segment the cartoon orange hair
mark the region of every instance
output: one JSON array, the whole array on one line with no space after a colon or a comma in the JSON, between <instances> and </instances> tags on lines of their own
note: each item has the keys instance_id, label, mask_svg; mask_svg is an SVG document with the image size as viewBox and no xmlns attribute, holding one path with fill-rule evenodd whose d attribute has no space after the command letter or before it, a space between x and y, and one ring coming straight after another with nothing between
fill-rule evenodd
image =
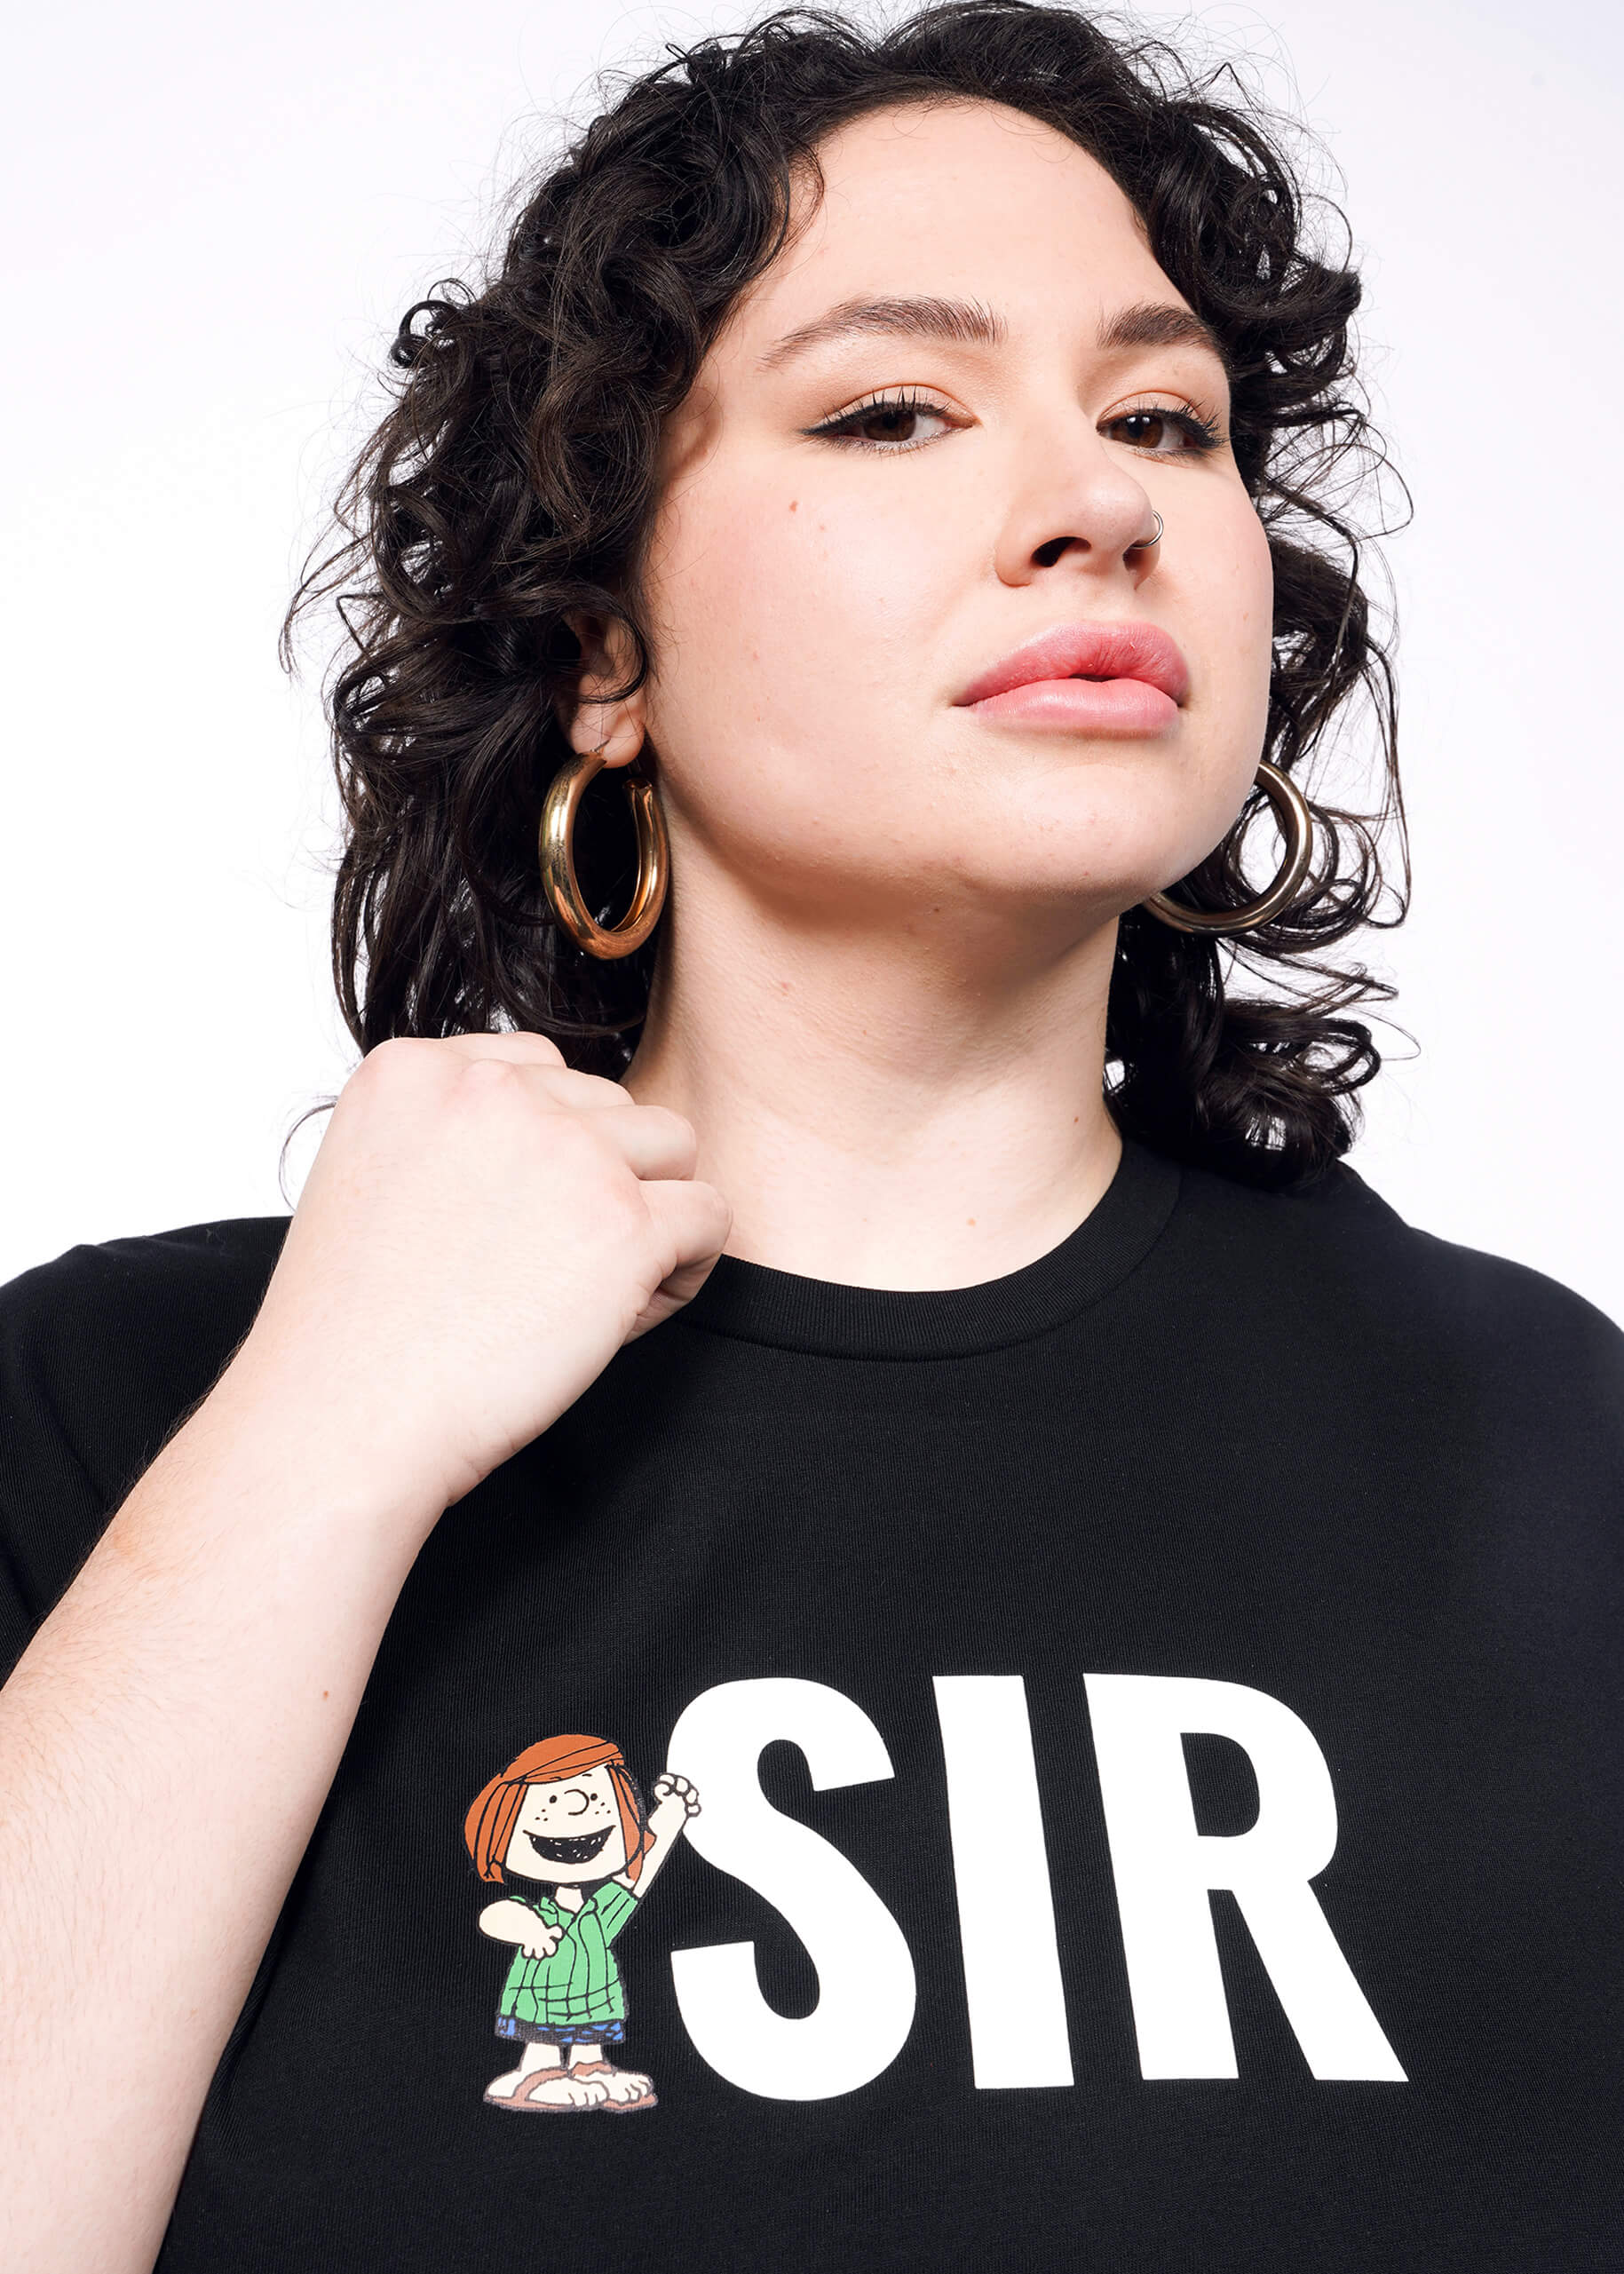
<instances>
[{"instance_id":1,"label":"cartoon orange hair","mask_svg":"<svg viewBox=\"0 0 1624 2274\"><path fill-rule=\"evenodd\" d=\"M467 1812L464 1826L465 1844L481 1880L503 1882L503 1863L527 1789L531 1785L553 1783L598 1766L607 1767L616 1798L627 1857L626 1875L634 1884L656 1837L646 1828L638 1795L620 1749L609 1741L586 1734L561 1734L527 1747L484 1787Z\"/></svg>"}]
</instances>

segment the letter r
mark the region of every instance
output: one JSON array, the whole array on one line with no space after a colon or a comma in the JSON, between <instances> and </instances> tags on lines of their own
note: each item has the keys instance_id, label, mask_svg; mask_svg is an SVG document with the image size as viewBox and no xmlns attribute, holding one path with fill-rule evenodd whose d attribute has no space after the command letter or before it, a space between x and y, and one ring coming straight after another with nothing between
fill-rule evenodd
<instances>
[{"instance_id":1,"label":"letter r","mask_svg":"<svg viewBox=\"0 0 1624 2274\"><path fill-rule=\"evenodd\" d=\"M1084 1677L1115 1883L1143 2075L1148 2078L1234 2078L1238 2071L1208 1897L1210 1889L1232 1890L1313 2075L1319 2080L1406 2080L1400 2065L1345 1960L1310 1883L1329 1864L1336 1842L1336 1810L1328 1766L1305 1723L1279 1700L1245 1685L1198 1678L1089 1674ZM1256 1824L1237 1836L1198 1834L1181 1739L1196 1732L1219 1734L1243 1747L1254 1768L1261 1803Z\"/></svg>"}]
</instances>

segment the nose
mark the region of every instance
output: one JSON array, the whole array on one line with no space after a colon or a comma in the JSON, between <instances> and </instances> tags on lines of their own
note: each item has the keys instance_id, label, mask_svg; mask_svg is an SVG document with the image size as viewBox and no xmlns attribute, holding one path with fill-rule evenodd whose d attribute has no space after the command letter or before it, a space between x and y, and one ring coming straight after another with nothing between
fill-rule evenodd
<instances>
[{"instance_id":1,"label":"nose","mask_svg":"<svg viewBox=\"0 0 1624 2274\"><path fill-rule=\"evenodd\" d=\"M1085 423L1081 432L1071 423L1061 436L1048 424L1027 437L1021 479L1000 533L994 563L1000 580L1013 587L1061 576L1085 578L1102 584L1120 579L1133 590L1160 564L1159 523L1146 490L1133 469Z\"/></svg>"}]
</instances>

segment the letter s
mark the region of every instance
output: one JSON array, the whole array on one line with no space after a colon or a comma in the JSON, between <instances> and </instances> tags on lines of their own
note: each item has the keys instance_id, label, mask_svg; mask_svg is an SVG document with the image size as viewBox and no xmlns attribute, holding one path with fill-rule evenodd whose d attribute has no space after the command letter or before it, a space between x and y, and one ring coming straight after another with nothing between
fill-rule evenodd
<instances>
[{"instance_id":1,"label":"letter s","mask_svg":"<svg viewBox=\"0 0 1624 2274\"><path fill-rule=\"evenodd\" d=\"M730 2082L757 2096L781 2100L816 2100L852 2092L882 2072L899 2053L910 2031L915 2003L915 1973L907 1945L892 1915L848 1859L810 1828L772 1809L761 1790L758 1766L763 1748L775 1741L793 1742L805 1756L814 1790L825 1790L893 1777L892 1765L877 1729L852 1701L831 1687L799 1678L763 1678L723 1684L700 1695L683 1712L672 1733L667 1761L697 1787L702 1808L688 1826L687 1841L705 1860L756 1890L782 1914L806 1948L819 1974L819 2002L810 2016L788 2019L770 2008L760 1991L752 1942L673 1952L674 1986L684 2022L701 2056Z\"/></svg>"}]
</instances>

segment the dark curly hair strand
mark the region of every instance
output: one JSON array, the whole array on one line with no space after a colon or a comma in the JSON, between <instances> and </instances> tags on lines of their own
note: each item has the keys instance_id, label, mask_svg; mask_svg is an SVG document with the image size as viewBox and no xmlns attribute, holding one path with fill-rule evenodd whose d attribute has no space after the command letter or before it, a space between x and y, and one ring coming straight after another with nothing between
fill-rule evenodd
<instances>
[{"instance_id":1,"label":"dark curly hair strand","mask_svg":"<svg viewBox=\"0 0 1624 2274\"><path fill-rule=\"evenodd\" d=\"M1121 918L1106 1031L1110 1107L1122 1130L1168 1153L1264 1185L1309 1179L1345 1151L1358 1125L1356 1093L1381 1063L1367 1026L1346 1014L1391 989L1326 955L1362 927L1400 921L1407 891L1392 673L1360 581L1361 540L1349 500L1385 464L1351 384L1358 277L1307 243L1308 203L1266 115L1222 68L1197 78L1162 42L1108 33L1087 14L1021 0L953 0L873 32L827 9L788 8L620 81L615 99L527 192L496 272L477 289L447 282L408 312L391 350L396 395L339 499L340 543L305 573L283 636L317 599L335 598L353 647L328 690L345 831L333 907L333 968L347 1025L363 1051L389 1037L522 1027L553 1036L574 1065L616 1076L629 1065L646 1010L659 938L618 964L595 962L558 929L541 895L535 850L542 800L569 746L558 722L582 668L566 611L624 624L643 679L651 653L638 603L638 567L655 511L659 438L735 301L785 244L796 182L819 183L817 145L852 118L901 101L989 99L1042 120L1093 155L1136 207L1161 269L1220 337L1232 369L1233 452L1268 533L1275 572L1274 662L1264 756L1295 769L1361 691L1374 711L1383 773L1377 812L1315 804L1317 860L1292 906L1232 945L1169 930L1141 908ZM625 891L630 832L622 809L595 788L582 805L576 854L590 898L606 912ZM1192 905L1218 910L1245 902L1242 823L1179 887ZM1236 1000L1224 982L1238 963L1273 980L1264 997ZM1398 881L1383 880L1381 845L1398 843Z\"/></svg>"}]
</instances>

